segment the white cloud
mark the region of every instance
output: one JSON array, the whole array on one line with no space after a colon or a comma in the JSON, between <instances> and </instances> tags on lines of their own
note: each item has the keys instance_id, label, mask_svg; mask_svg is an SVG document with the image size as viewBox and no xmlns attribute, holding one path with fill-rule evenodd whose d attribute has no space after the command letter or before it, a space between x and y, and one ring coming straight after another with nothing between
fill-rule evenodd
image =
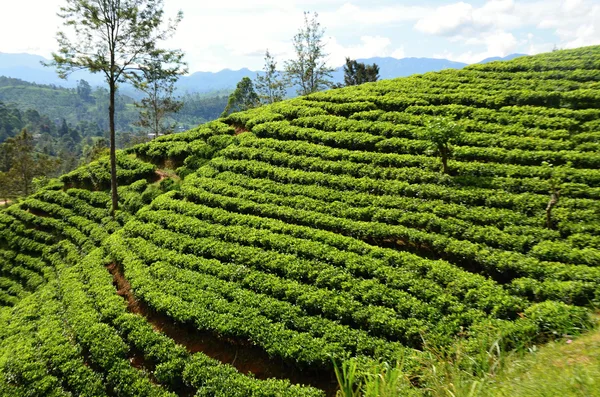
<instances>
[{"instance_id":1,"label":"white cloud","mask_svg":"<svg viewBox=\"0 0 600 397\"><path fill-rule=\"evenodd\" d=\"M474 7L470 4L461 1L456 3L439 7L431 14L423 18L419 19L415 25L416 30L429 34L453 37L470 35L475 32L480 32L497 29L511 29L519 26L521 23L519 16L515 14L515 4L513 0L490 0L482 6L478 8Z\"/></svg>"},{"instance_id":2,"label":"white cloud","mask_svg":"<svg viewBox=\"0 0 600 397\"><path fill-rule=\"evenodd\" d=\"M332 28L349 26L354 27L379 26L404 22L415 21L427 15L430 11L428 7L398 5L377 7L370 4L363 6L356 5L352 3L344 3L340 8L321 14L324 25Z\"/></svg>"},{"instance_id":3,"label":"white cloud","mask_svg":"<svg viewBox=\"0 0 600 397\"><path fill-rule=\"evenodd\" d=\"M461 2L437 8L434 13L418 20L414 27L420 32L436 35L455 35L462 29L473 24L473 7L469 4Z\"/></svg>"},{"instance_id":4,"label":"white cloud","mask_svg":"<svg viewBox=\"0 0 600 397\"><path fill-rule=\"evenodd\" d=\"M427 34L446 37L450 42L479 48L456 54L451 51L445 51L436 55L462 62L475 62L487 57L496 56L504 56L516 50L522 44L530 54L548 51L555 45L562 48L571 48L589 45L600 44L600 4L594 0L548 0L538 1L490 0L478 8L462 1L448 5L438 7L432 14L418 20L415 25L415 29ZM551 30L558 38L558 43L535 42L533 36L525 38L517 39L512 30L525 27L533 29Z\"/></svg>"},{"instance_id":5,"label":"white cloud","mask_svg":"<svg viewBox=\"0 0 600 397\"><path fill-rule=\"evenodd\" d=\"M394 58L400 59L405 57L405 51L404 46L400 46L402 47L398 48L392 52L390 56Z\"/></svg>"},{"instance_id":6,"label":"white cloud","mask_svg":"<svg viewBox=\"0 0 600 397\"><path fill-rule=\"evenodd\" d=\"M436 54L436 58L443 58L458 62L469 63L467 64L475 63L487 58L498 56L503 57L512 53L515 51L519 43L513 34L502 31L496 31L492 32L486 33L479 37L470 39L465 42L468 44L480 44L484 45L486 49L482 51L469 51L459 54L455 54L447 51L440 54Z\"/></svg>"},{"instance_id":7,"label":"white cloud","mask_svg":"<svg viewBox=\"0 0 600 397\"><path fill-rule=\"evenodd\" d=\"M554 47L554 43L544 42L537 42L536 37L533 33L528 33L526 42L527 48L526 53L532 55L551 51Z\"/></svg>"},{"instance_id":8,"label":"white cloud","mask_svg":"<svg viewBox=\"0 0 600 397\"><path fill-rule=\"evenodd\" d=\"M184 49L191 71L204 70L216 71L225 68L262 68L264 51L267 47L282 65L282 61L293 56L292 38L303 23L303 10L317 11L329 42L328 47L333 65L342 64L345 56L360 58L375 56L431 56L431 53L450 54L453 59L469 61L488 56L500 56L513 51L535 53L551 49L554 45L563 48L600 44L600 0L489 0L479 5L470 0L447 0L427 3L441 6L423 6L419 0L392 1L352 0L229 0L218 2L209 2L194 0L167 0L165 4L165 16L172 16L181 8L184 12L184 18L174 38L168 42L170 47ZM66 0L2 0L0 19L0 52L28 52L48 57L57 48L55 36L61 21L55 14ZM526 37L529 31L535 36Z\"/></svg>"},{"instance_id":9,"label":"white cloud","mask_svg":"<svg viewBox=\"0 0 600 397\"><path fill-rule=\"evenodd\" d=\"M563 7L561 17L546 20L541 26L556 27L556 33L560 40L557 45L562 48L574 48L584 46L600 44L600 4L574 0L566 1Z\"/></svg>"},{"instance_id":10,"label":"white cloud","mask_svg":"<svg viewBox=\"0 0 600 397\"><path fill-rule=\"evenodd\" d=\"M326 49L329 54L329 65L335 67L343 65L346 57L354 59L391 56L400 58L404 56L404 47L394 48L389 37L375 36L362 36L358 44L346 46L341 45L335 38L329 38Z\"/></svg>"},{"instance_id":11,"label":"white cloud","mask_svg":"<svg viewBox=\"0 0 600 397\"><path fill-rule=\"evenodd\" d=\"M56 0L37 1L33 0L22 0L2 2L0 16L0 44L0 52L17 53L25 52L44 56L48 56L56 46L55 34L61 21L57 14L60 2Z\"/></svg>"}]
</instances>

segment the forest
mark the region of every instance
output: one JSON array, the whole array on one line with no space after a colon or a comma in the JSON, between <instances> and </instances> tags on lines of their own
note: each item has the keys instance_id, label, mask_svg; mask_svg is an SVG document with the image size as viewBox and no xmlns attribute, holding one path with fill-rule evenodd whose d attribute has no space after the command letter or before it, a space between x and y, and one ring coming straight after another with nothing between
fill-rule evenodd
<instances>
[{"instance_id":1,"label":"forest","mask_svg":"<svg viewBox=\"0 0 600 397\"><path fill-rule=\"evenodd\" d=\"M93 160L106 153L108 146L108 119L105 112L108 107L108 91L103 88L92 88L85 80L79 81L77 88L71 89L48 85L42 85L0 76L0 155L2 159L0 166L0 195L3 200L13 199L24 195L32 190L21 188L25 186L33 187L33 178L46 178L57 177ZM227 102L227 93L206 94L184 94L180 98L184 106L169 120L174 124L177 131L182 131L200 123L216 119L223 110ZM118 134L116 143L118 148L126 148L138 143L147 141L152 138L145 130L136 124L139 118L139 110L134 106L135 100L125 95L119 95L116 103L119 114L117 121ZM9 175L3 176L12 169L13 158L16 153L14 140L21 136L25 129L31 141L29 152L23 154L37 165L21 175L28 181L20 183L7 183L15 180L15 170Z\"/></svg>"}]
</instances>

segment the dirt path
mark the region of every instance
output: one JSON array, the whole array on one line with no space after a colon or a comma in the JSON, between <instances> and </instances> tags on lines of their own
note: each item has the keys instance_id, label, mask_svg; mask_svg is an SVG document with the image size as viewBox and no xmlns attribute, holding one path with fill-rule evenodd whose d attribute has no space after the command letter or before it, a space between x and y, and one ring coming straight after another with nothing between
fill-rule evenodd
<instances>
[{"instance_id":1,"label":"dirt path","mask_svg":"<svg viewBox=\"0 0 600 397\"><path fill-rule=\"evenodd\" d=\"M160 182L170 177L168 174L161 170L156 170L155 172L158 177L159 178L155 181L157 182Z\"/></svg>"},{"instance_id":2,"label":"dirt path","mask_svg":"<svg viewBox=\"0 0 600 397\"><path fill-rule=\"evenodd\" d=\"M145 302L137 300L131 291L131 286L125 278L121 269L116 264L112 264L107 267L112 276L114 284L117 289L117 294L123 297L128 303L128 309L132 312L145 317L155 330L163 333L185 348L191 353L202 352L210 357L233 366L241 373L252 373L257 379L266 379L270 378L287 379L296 384L304 384L313 386L325 391L327 396L335 396L337 384L333 371L318 370L314 371L302 371L279 358L270 358L266 352L259 347L253 345L248 341L220 337L210 332L200 331L189 325L175 324L172 319L151 309Z\"/></svg>"}]
</instances>

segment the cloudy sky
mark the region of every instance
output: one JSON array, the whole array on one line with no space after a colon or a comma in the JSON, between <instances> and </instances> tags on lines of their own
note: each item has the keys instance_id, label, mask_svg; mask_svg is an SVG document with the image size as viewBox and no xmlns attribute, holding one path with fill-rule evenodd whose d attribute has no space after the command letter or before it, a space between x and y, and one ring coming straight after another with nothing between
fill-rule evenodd
<instances>
[{"instance_id":1,"label":"cloudy sky","mask_svg":"<svg viewBox=\"0 0 600 397\"><path fill-rule=\"evenodd\" d=\"M225 68L238 69L245 67L255 70L262 69L264 51L268 47L280 63L293 56L291 40L303 23L303 11L317 12L321 23L325 30L330 65L341 66L345 57L364 58L377 56L408 57L435 57L470 63L492 56L504 56L515 52L532 54L549 51L554 47L569 48L600 44L600 0L466 0L462 1L422 0L228 0L215 1L195 0L164 0L166 16L174 16L178 10L184 11L184 18L175 36L169 41L168 46L185 50L190 71L217 71ZM55 34L61 22L56 13L65 0L0 0L0 52L11 53L27 52L48 57L56 49Z\"/></svg>"}]
</instances>

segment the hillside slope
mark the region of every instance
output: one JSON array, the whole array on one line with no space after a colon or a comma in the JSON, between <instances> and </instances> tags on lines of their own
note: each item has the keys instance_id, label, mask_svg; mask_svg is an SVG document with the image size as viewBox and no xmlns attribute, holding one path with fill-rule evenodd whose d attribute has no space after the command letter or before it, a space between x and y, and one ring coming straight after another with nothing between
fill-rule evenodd
<instances>
[{"instance_id":1,"label":"hillside slope","mask_svg":"<svg viewBox=\"0 0 600 397\"><path fill-rule=\"evenodd\" d=\"M1 212L0 323L0 393L11 395L100 395L305 396L334 395L336 386L332 363L355 357L361 370L405 357L405 371L418 377L421 350L424 346L449 347L459 342L473 351L500 336L500 349L508 350L582 332L592 327L591 309L600 299L600 47L588 47L387 81L320 93L239 113L180 134L163 137L119 154L119 176L122 209L114 220L108 216L109 175L106 159L78 169L30 198ZM455 119L465 131L444 174L420 132L436 115ZM560 200L551 213L551 228L546 227L550 184L560 183Z\"/></svg>"}]
</instances>

